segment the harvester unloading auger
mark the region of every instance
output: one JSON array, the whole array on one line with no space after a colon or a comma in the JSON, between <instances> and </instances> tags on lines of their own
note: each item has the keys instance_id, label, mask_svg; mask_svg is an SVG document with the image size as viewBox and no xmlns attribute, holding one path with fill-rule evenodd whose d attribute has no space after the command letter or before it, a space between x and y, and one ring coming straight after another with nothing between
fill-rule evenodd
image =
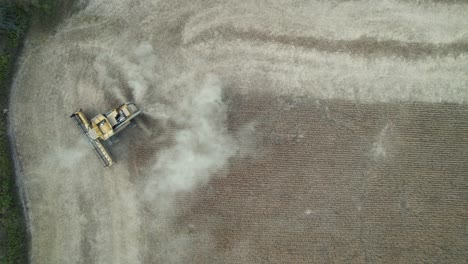
<instances>
[{"instance_id":1,"label":"harvester unloading auger","mask_svg":"<svg viewBox=\"0 0 468 264\"><path fill-rule=\"evenodd\" d=\"M106 141L121 131L131 123L130 121L142 112L134 103L125 103L118 107L104 114L100 114L96 116L89 121L83 113L81 109L70 116L75 122L75 123L80 130L89 140L96 154L106 168L110 166L114 163L114 161L109 153L105 148L101 141Z\"/></svg>"}]
</instances>

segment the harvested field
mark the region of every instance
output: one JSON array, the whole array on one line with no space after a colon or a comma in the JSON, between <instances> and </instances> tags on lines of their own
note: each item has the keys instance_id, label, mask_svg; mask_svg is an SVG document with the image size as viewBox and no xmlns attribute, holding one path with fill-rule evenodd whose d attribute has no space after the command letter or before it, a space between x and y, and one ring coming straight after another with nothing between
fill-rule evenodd
<instances>
[{"instance_id":1,"label":"harvested field","mask_svg":"<svg viewBox=\"0 0 468 264\"><path fill-rule=\"evenodd\" d=\"M468 222L468 19L468 5L462 1L381 1L235 1L138 1L91 0L76 4L82 8L51 31L31 29L15 80L10 109L11 126L21 168L32 239L31 258L33 263L412 263L464 263L468 257L466 229ZM137 126L122 133L120 142L110 148L118 163L107 170L103 168L68 117L80 107L90 116L114 108L123 101L132 101L146 109Z\"/></svg>"}]
</instances>

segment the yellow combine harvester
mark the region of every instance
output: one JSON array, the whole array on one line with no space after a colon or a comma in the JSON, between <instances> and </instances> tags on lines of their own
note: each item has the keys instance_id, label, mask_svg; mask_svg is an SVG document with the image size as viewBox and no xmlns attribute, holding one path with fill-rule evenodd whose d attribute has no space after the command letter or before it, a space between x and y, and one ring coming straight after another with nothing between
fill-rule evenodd
<instances>
[{"instance_id":1,"label":"yellow combine harvester","mask_svg":"<svg viewBox=\"0 0 468 264\"><path fill-rule=\"evenodd\" d=\"M131 123L130 121L142 112L134 103L125 103L118 107L104 114L100 114L96 116L89 121L83 113L81 109L70 116L75 122L77 126L84 135L87 136L97 155L105 167L111 166L114 162L114 161L109 153L101 142L109 139L121 131Z\"/></svg>"}]
</instances>

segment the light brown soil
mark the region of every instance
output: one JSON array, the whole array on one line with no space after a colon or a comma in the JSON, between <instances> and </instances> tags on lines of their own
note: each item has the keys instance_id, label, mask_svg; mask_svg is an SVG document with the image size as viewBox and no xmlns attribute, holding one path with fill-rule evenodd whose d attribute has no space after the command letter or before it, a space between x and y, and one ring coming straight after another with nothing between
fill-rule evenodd
<instances>
[{"instance_id":1,"label":"light brown soil","mask_svg":"<svg viewBox=\"0 0 468 264\"><path fill-rule=\"evenodd\" d=\"M408 1L329 1L102 1L89 1L88 6L62 23L54 32L31 31L15 80L10 113L29 211L33 263L402 263L464 263L468 256L467 223L468 159L468 58L468 5L456 2L422 1L418 5ZM110 148L118 163L109 169L103 168L67 116L82 107L89 117L118 105L123 101L133 101L146 109L138 127L122 132L119 143Z\"/></svg>"}]
</instances>

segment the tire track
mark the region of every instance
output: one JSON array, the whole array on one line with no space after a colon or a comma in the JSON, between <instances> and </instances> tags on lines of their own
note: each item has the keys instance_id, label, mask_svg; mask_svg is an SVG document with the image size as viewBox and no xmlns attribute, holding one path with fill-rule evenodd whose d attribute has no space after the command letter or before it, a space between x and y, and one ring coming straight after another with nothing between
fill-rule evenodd
<instances>
[{"instance_id":1,"label":"tire track","mask_svg":"<svg viewBox=\"0 0 468 264\"><path fill-rule=\"evenodd\" d=\"M212 40L225 41L234 41L239 40L248 42L255 41L266 43L274 43L283 45L308 49L312 49L328 53L344 53L371 58L382 57L399 57L411 60L422 59L428 57L440 57L444 56L457 57L463 54L468 54L468 42L464 41L437 44L424 42L405 42L394 40L379 40L373 37L368 37L364 36L353 40L335 40L307 36L272 35L258 30L242 31L230 26L218 26L218 27L206 30L189 40L185 45L188 46L208 42Z\"/></svg>"}]
</instances>

